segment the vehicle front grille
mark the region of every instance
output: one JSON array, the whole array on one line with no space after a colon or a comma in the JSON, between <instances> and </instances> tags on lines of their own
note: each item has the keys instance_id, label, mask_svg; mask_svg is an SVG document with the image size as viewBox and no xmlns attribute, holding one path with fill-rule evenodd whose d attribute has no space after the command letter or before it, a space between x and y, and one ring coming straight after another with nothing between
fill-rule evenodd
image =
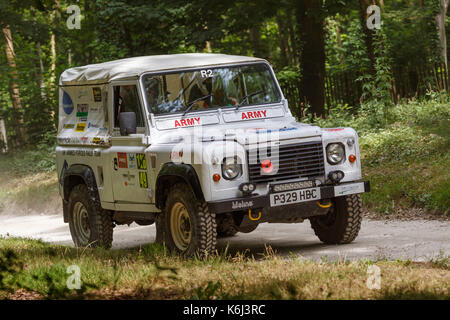
<instances>
[{"instance_id":1,"label":"vehicle front grille","mask_svg":"<svg viewBox=\"0 0 450 320\"><path fill-rule=\"evenodd\" d=\"M276 150L267 149L267 152L262 152L261 157L259 150L247 150L247 155L249 170L249 181L255 183L261 183L286 180L300 178L310 178L324 176L324 159L322 142L310 142L298 144L294 144L280 145L278 149L279 157L276 156ZM268 174L261 171L261 164L266 158L270 160L274 168L279 168ZM264 153L267 154L264 160Z\"/></svg>"}]
</instances>

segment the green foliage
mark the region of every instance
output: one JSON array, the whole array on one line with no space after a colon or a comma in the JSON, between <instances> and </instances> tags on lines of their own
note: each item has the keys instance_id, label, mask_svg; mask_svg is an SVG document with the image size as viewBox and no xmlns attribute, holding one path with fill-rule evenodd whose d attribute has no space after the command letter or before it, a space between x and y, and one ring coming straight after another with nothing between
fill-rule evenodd
<instances>
[{"instance_id":1,"label":"green foliage","mask_svg":"<svg viewBox=\"0 0 450 320\"><path fill-rule=\"evenodd\" d=\"M11 72L4 54L0 54L0 114L5 121L11 149L18 147L14 145L16 130L14 120L22 113L29 145L46 139L45 132L55 131L58 101L57 80L62 71L70 67L83 65L133 56L185 52L215 52L245 55L258 55L269 60L274 66L295 114L302 117L309 108L300 103L299 80L304 69L302 62L297 60L301 55L301 34L296 17L298 2L291 0L257 2L236 0L226 2L201 0L189 3L177 0L167 1L80 0L75 3L82 9L81 29L68 30L66 23L68 6L75 4L67 0L54 1L8 0L0 4L0 24L11 28L15 48L18 79L14 80L19 87L23 109L19 113L13 110L9 91ZM358 1L350 4L341 0L327 0L310 13L325 18L326 50L326 70L328 76L342 77L346 75L351 83L350 91L357 92L366 103L364 112L373 114L374 125L383 126L393 99L396 88L392 87L399 76L408 78L409 86L416 88L419 93L436 88L436 82L433 72L434 64L442 62L434 17L439 11L439 1L423 1L423 7L403 1L390 1L385 4L382 29L373 33L375 64L375 74L370 74L370 62L364 39L364 25L360 22ZM333 84L327 89L332 96L343 90L339 84ZM414 79L425 71L425 77L415 84ZM286 46L285 52L281 53L281 42ZM346 103L356 104L358 98ZM55 49L51 44L51 39L55 39ZM3 40L0 47L4 53ZM354 112L359 108L352 105ZM38 45L42 52L38 53Z\"/></svg>"},{"instance_id":2,"label":"green foliage","mask_svg":"<svg viewBox=\"0 0 450 320\"><path fill-rule=\"evenodd\" d=\"M215 281L210 281L203 287L198 287L195 291L195 292L190 299L197 300L203 300L220 299L220 290L222 286L221 282L219 281L213 282Z\"/></svg>"},{"instance_id":3,"label":"green foliage","mask_svg":"<svg viewBox=\"0 0 450 320\"><path fill-rule=\"evenodd\" d=\"M390 213L398 206L406 207L419 206L439 211L445 214L449 213L450 175L446 169L450 164L450 109L449 98L447 94L430 92L428 97L434 100L414 101L400 104L389 109L385 115L387 121L379 122L379 115L365 112L366 106L362 106L358 114L353 114L348 106L339 106L332 109L327 119L314 119L314 123L322 127L352 127L358 132L363 166L363 173L366 179L370 180L373 187L370 193L364 194L365 205L379 212ZM382 109L384 105L371 101L373 109Z\"/></svg>"},{"instance_id":4,"label":"green foliage","mask_svg":"<svg viewBox=\"0 0 450 320\"><path fill-rule=\"evenodd\" d=\"M13 286L16 284L17 280L15 277L16 274L20 272L23 267L23 263L14 251L10 249L0 251L0 291L4 291L13 292Z\"/></svg>"},{"instance_id":5,"label":"green foliage","mask_svg":"<svg viewBox=\"0 0 450 320\"><path fill-rule=\"evenodd\" d=\"M12 171L18 174L22 174L43 172L50 172L56 170L56 151L55 153L56 141L55 134L51 132L44 133L44 140L42 140L35 146L31 146L27 148L14 151L7 155L0 155L0 171Z\"/></svg>"}]
</instances>

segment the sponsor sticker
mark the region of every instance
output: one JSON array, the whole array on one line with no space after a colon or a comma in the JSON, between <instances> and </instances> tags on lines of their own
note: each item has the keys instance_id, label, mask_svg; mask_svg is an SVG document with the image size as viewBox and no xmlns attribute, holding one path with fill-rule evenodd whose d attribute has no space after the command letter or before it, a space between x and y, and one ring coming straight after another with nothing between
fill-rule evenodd
<instances>
[{"instance_id":1,"label":"sponsor sticker","mask_svg":"<svg viewBox=\"0 0 450 320\"><path fill-rule=\"evenodd\" d=\"M100 144L104 142L103 141L102 139L98 137L94 137L92 140L92 142L96 144Z\"/></svg>"},{"instance_id":2,"label":"sponsor sticker","mask_svg":"<svg viewBox=\"0 0 450 320\"><path fill-rule=\"evenodd\" d=\"M233 201L232 204L232 209L240 209L249 208L253 206L253 201L246 201L242 200L240 201Z\"/></svg>"},{"instance_id":3,"label":"sponsor sticker","mask_svg":"<svg viewBox=\"0 0 450 320\"><path fill-rule=\"evenodd\" d=\"M124 180L124 185L127 186L134 186L135 184L135 175L132 174L131 175L129 171L128 173L122 175L125 181Z\"/></svg>"},{"instance_id":4,"label":"sponsor sticker","mask_svg":"<svg viewBox=\"0 0 450 320\"><path fill-rule=\"evenodd\" d=\"M95 103L96 102L101 102L102 100L101 92L101 88L99 87L95 87L91 90L93 90L93 95Z\"/></svg>"},{"instance_id":5,"label":"sponsor sticker","mask_svg":"<svg viewBox=\"0 0 450 320\"><path fill-rule=\"evenodd\" d=\"M88 95L88 91L86 90L80 90L78 95L78 99L82 99L83 97L87 97Z\"/></svg>"},{"instance_id":6,"label":"sponsor sticker","mask_svg":"<svg viewBox=\"0 0 450 320\"><path fill-rule=\"evenodd\" d=\"M341 196L350 194L363 193L364 193L364 183L354 183L356 184L343 185L337 186L334 188L335 196Z\"/></svg>"},{"instance_id":7,"label":"sponsor sticker","mask_svg":"<svg viewBox=\"0 0 450 320\"><path fill-rule=\"evenodd\" d=\"M94 150L73 149L72 149L68 150L63 150L62 154L64 155L71 156L89 156L100 157L101 153L100 151Z\"/></svg>"},{"instance_id":8,"label":"sponsor sticker","mask_svg":"<svg viewBox=\"0 0 450 320\"><path fill-rule=\"evenodd\" d=\"M73 124L64 124L63 127L63 129L72 129L76 126Z\"/></svg>"},{"instance_id":9,"label":"sponsor sticker","mask_svg":"<svg viewBox=\"0 0 450 320\"><path fill-rule=\"evenodd\" d=\"M147 169L146 162L145 154L141 153L137 153L136 155L137 165L138 169L146 170Z\"/></svg>"},{"instance_id":10,"label":"sponsor sticker","mask_svg":"<svg viewBox=\"0 0 450 320\"><path fill-rule=\"evenodd\" d=\"M74 108L74 106L71 98L70 95L65 92L63 94L63 109L66 114L69 115L73 112Z\"/></svg>"},{"instance_id":11,"label":"sponsor sticker","mask_svg":"<svg viewBox=\"0 0 450 320\"><path fill-rule=\"evenodd\" d=\"M100 128L100 125L98 124L94 124L91 122L88 123L88 128Z\"/></svg>"},{"instance_id":12,"label":"sponsor sticker","mask_svg":"<svg viewBox=\"0 0 450 320\"><path fill-rule=\"evenodd\" d=\"M77 123L75 130L75 132L84 132L86 128L86 125L88 124L84 123Z\"/></svg>"},{"instance_id":13,"label":"sponsor sticker","mask_svg":"<svg viewBox=\"0 0 450 320\"><path fill-rule=\"evenodd\" d=\"M128 167L131 169L136 168L136 154L134 153L128 153Z\"/></svg>"},{"instance_id":14,"label":"sponsor sticker","mask_svg":"<svg viewBox=\"0 0 450 320\"><path fill-rule=\"evenodd\" d=\"M284 132L288 131L299 130L295 127L291 127L289 128L282 128L273 130L271 129L262 129L256 128L254 129L257 135L258 134L266 133L279 132Z\"/></svg>"},{"instance_id":15,"label":"sponsor sticker","mask_svg":"<svg viewBox=\"0 0 450 320\"><path fill-rule=\"evenodd\" d=\"M118 163L118 167L121 168L128 168L127 155L127 153L123 153L119 152L118 154L117 152Z\"/></svg>"},{"instance_id":16,"label":"sponsor sticker","mask_svg":"<svg viewBox=\"0 0 450 320\"><path fill-rule=\"evenodd\" d=\"M139 175L140 187L143 188L148 188L148 186L147 173L144 171L139 171Z\"/></svg>"},{"instance_id":17,"label":"sponsor sticker","mask_svg":"<svg viewBox=\"0 0 450 320\"><path fill-rule=\"evenodd\" d=\"M76 117L87 117L88 115L89 105L87 104L77 104L77 110Z\"/></svg>"}]
</instances>

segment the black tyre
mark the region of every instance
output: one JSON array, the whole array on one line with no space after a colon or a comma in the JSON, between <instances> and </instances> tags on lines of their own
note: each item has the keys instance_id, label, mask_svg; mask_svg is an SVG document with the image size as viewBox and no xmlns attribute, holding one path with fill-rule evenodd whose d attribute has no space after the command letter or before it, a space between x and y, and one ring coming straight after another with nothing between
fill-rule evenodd
<instances>
[{"instance_id":1,"label":"black tyre","mask_svg":"<svg viewBox=\"0 0 450 320\"><path fill-rule=\"evenodd\" d=\"M113 223L111 214L106 210L101 207L100 203L91 197L86 185L81 184L74 187L70 193L69 202L69 226L72 238L77 247L88 246L110 248L113 240Z\"/></svg>"},{"instance_id":2,"label":"black tyre","mask_svg":"<svg viewBox=\"0 0 450 320\"><path fill-rule=\"evenodd\" d=\"M220 238L231 237L235 235L238 231L233 219L232 215L228 213L225 214L217 215L216 219L217 227L217 237Z\"/></svg>"},{"instance_id":3,"label":"black tyre","mask_svg":"<svg viewBox=\"0 0 450 320\"><path fill-rule=\"evenodd\" d=\"M362 202L359 194L333 198L333 206L329 213L325 216L319 216L310 218L311 225L315 233L322 242L329 244L344 244L352 242L357 236L361 227L362 217Z\"/></svg>"},{"instance_id":4,"label":"black tyre","mask_svg":"<svg viewBox=\"0 0 450 320\"><path fill-rule=\"evenodd\" d=\"M156 236L156 242L163 244L173 251L188 256L192 256L196 254L202 256L210 254L216 251L217 228L215 214L209 212L206 202L197 199L193 193L190 187L185 184L177 184L170 189L164 209L157 217L156 222L157 235Z\"/></svg>"}]
</instances>

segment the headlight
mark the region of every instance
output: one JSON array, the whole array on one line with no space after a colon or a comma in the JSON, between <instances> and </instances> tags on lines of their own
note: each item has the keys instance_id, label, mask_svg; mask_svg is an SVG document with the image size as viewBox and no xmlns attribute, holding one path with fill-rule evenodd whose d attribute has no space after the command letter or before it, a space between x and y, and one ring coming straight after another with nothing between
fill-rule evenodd
<instances>
[{"instance_id":1,"label":"headlight","mask_svg":"<svg viewBox=\"0 0 450 320\"><path fill-rule=\"evenodd\" d=\"M327 156L327 160L330 164L335 165L341 163L345 158L345 151L344 146L340 143L332 143L327 145L326 152Z\"/></svg>"},{"instance_id":2,"label":"headlight","mask_svg":"<svg viewBox=\"0 0 450 320\"><path fill-rule=\"evenodd\" d=\"M240 176L242 172L242 166L239 162L237 157L234 157L230 158L225 158L222 164L222 175L224 178L228 180L232 180Z\"/></svg>"}]
</instances>

